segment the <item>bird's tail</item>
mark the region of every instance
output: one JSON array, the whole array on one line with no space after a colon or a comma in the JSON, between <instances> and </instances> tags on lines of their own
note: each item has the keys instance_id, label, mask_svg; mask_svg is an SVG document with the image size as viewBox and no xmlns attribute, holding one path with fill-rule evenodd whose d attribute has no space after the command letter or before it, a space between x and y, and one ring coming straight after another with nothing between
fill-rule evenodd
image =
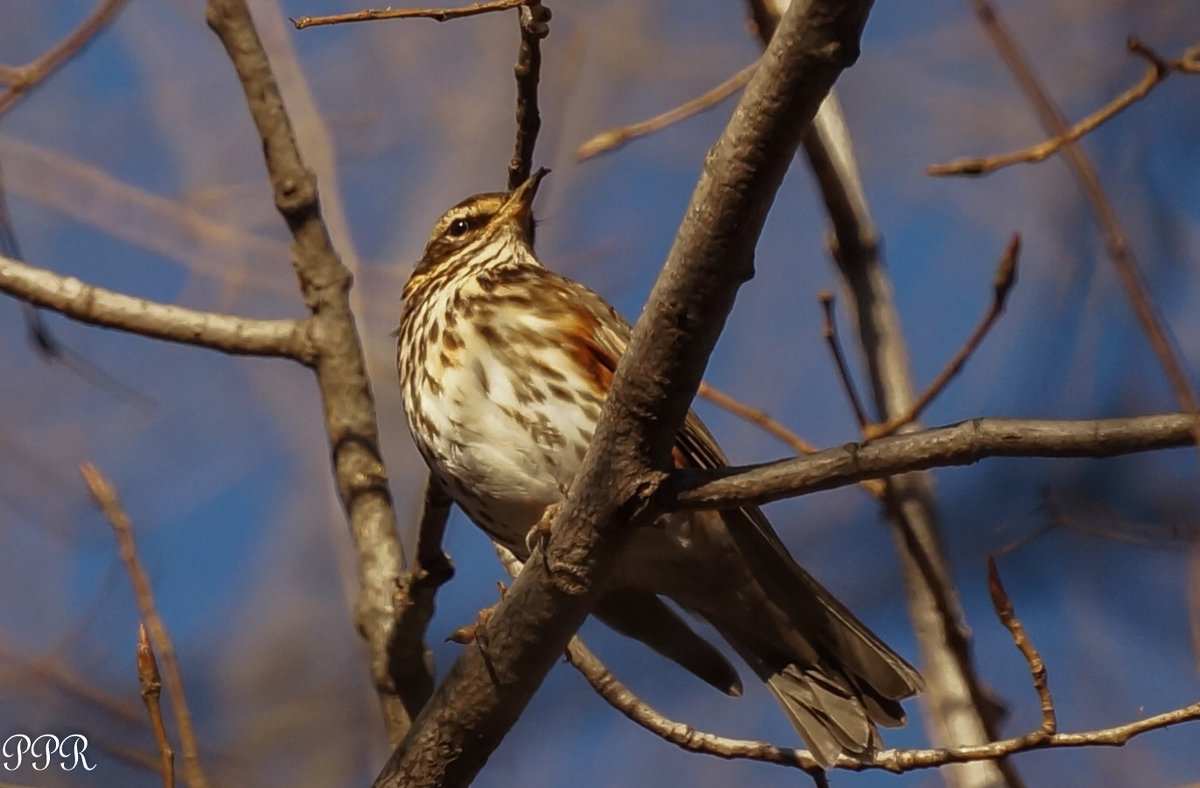
<instances>
[{"instance_id":1,"label":"bird's tail","mask_svg":"<svg viewBox=\"0 0 1200 788\"><path fill-rule=\"evenodd\" d=\"M882 744L877 725L892 727L903 725L906 717L899 701L917 693L924 687L919 673L864 625L847 608L792 559L756 508L721 513L744 562L764 596L764 604L754 606L766 613L749 619L705 616L763 680L822 766L830 766L841 753L860 758L868 756Z\"/></svg>"}]
</instances>

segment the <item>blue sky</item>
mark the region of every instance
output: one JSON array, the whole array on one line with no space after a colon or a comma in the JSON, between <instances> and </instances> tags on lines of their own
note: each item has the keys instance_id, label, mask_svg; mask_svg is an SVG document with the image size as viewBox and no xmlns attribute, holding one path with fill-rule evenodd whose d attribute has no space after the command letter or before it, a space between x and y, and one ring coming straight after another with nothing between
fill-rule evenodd
<instances>
[{"instance_id":1,"label":"blue sky","mask_svg":"<svg viewBox=\"0 0 1200 788\"><path fill-rule=\"evenodd\" d=\"M210 771L236 784L366 785L385 755L365 665L348 616L352 579L348 537L334 498L312 376L287 362L235 359L49 319L60 340L151 400L121 398L35 357L14 304L0 306L0 666L0 730L74 730L148 752L131 665L136 613L107 528L87 499L74 465L90 458L120 487L184 668ZM1062 162L1014 168L980 180L935 180L922 174L927 163L1015 149L1043 136L962 2L876 5L859 62L839 84L911 347L916 381L930 380L987 308L993 269L1010 232L1025 237L1020 280L1004 319L924 421L937 425L982 415L1081 418L1173 410L1173 400L1105 259L1096 226ZM195 2L133 3L87 51L0 121L0 152L16 229L28 261L108 287L199 308L269 317L303 315L254 135L232 71ZM1194 527L1196 452L1183 450L1107 461L998 460L935 473L944 532L983 677L1011 707L1010 735L1035 726L1038 712L1026 671L986 600L984 556L1046 523L1042 496L1055 493L1090 523L1121 536L1143 523L1160 535L1147 547L1062 530L1002 556L1000 566L1020 615L1047 659L1064 731L1114 725L1196 700L1197 571L1191 545L1168 534ZM400 520L410 524L423 471L402 422L392 366L400 289L437 215L467 194L501 188L512 143L512 15L441 24L419 21L294 32L283 18L353 6L254 2L341 252L356 273L358 308ZM586 282L634 318L667 251L706 151L724 124L733 102L603 158L576 164L571 151L598 130L643 119L702 92L755 58L738 4L609 2L554 8L545 54L538 163L554 169L539 198L539 251L548 265ZM856 430L821 340L816 293L839 286L824 249L824 220L804 165L786 179L757 251L757 277L744 288L708 370L708 380L825 446L854 441ZM1178 75L1086 141L1193 377L1200 357L1200 190L1200 81ZM788 769L683 755L610 711L570 668L558 667L480 777L478 785L660 785L795 784ZM1188 3L1005 2L1001 6L1069 117L1087 113L1140 77L1143 66L1122 51L1130 32L1172 57L1189 45ZM767 511L797 557L903 653L916 657L893 550L874 503L854 489L775 504ZM760 686L738 701L723 698L636 646L589 624L585 632L618 675L671 715L721 734L794 744L792 729ZM1194 725L1151 734L1120 750L1037 753L1016 762L1031 785L1062 778L1097 784L1172 785L1196 780ZM429 637L443 673L461 648L440 639L492 601L499 569L483 537L456 514L446 540L459 574L443 591ZM71 28L90 3L9 0L0 63L23 63ZM737 463L783 457L785 446L703 403L700 411ZM152 785L149 774L124 765L109 747L99 771L49 784ZM29 659L57 664L111 700L107 705L32 677ZM843 785L930 785L934 774L834 776ZM886 734L890 745L925 745L918 703L912 725Z\"/></svg>"}]
</instances>

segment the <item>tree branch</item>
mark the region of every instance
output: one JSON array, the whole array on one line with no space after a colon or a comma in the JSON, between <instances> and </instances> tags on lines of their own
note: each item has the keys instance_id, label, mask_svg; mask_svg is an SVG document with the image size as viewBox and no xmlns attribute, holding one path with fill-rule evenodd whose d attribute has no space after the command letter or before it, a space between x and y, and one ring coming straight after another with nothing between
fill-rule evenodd
<instances>
[{"instance_id":1,"label":"tree branch","mask_svg":"<svg viewBox=\"0 0 1200 788\"><path fill-rule=\"evenodd\" d=\"M990 457L1082 457L1099 458L1192 445L1190 418L1182 413L1095 420L1033 420L980 418L945 427L935 428L825 450L816 454L761 465L711 470L681 469L673 472L664 487L665 509L722 509L762 503L845 486L867 479L939 467L968 465Z\"/></svg>"},{"instance_id":2,"label":"tree branch","mask_svg":"<svg viewBox=\"0 0 1200 788\"><path fill-rule=\"evenodd\" d=\"M151 338L204 347L236 355L287 357L309 365L314 362L316 350L308 321L286 320L262 320L194 310L131 296L83 283L76 278L64 276L0 255L0 291L33 305L53 310L69 318L88 324L130 332Z\"/></svg>"},{"instance_id":3,"label":"tree branch","mask_svg":"<svg viewBox=\"0 0 1200 788\"><path fill-rule=\"evenodd\" d=\"M95 466L88 462L82 462L80 472L96 504L113 529L118 545L121 558L131 582L141 621L163 662L167 693L174 715L183 757L183 766L189 788L208 788L209 784L200 763L196 737L172 638L159 612L148 576L137 551L130 521L119 500L115 487Z\"/></svg>"},{"instance_id":4,"label":"tree branch","mask_svg":"<svg viewBox=\"0 0 1200 788\"><path fill-rule=\"evenodd\" d=\"M1064 147L1077 141L1146 96L1172 73L1200 74L1200 44L1192 46L1178 58L1167 60L1158 56L1137 38L1130 36L1126 45L1128 50L1147 59L1151 64L1139 82L1106 105L1054 138L1015 152L979 158L965 157L947 163L930 165L926 169L927 174L937 176L960 175L981 175L1019 163L1035 163L1043 161Z\"/></svg>"},{"instance_id":5,"label":"tree branch","mask_svg":"<svg viewBox=\"0 0 1200 788\"><path fill-rule=\"evenodd\" d=\"M519 26L521 38L517 63L514 68L517 85L516 118L516 138L514 152L508 166L508 190L514 190L530 177L532 170L533 153L541 125L538 103L538 89L541 67L541 42L549 33L550 10L540 4L540 0L530 0L519 8Z\"/></svg>"},{"instance_id":6,"label":"tree branch","mask_svg":"<svg viewBox=\"0 0 1200 788\"><path fill-rule=\"evenodd\" d=\"M490 2L475 3L459 8L395 9L368 9L356 12L323 16L304 16L291 20L296 29L326 25L389 19L426 18L440 22L492 12L506 10L527 4L531 0L494 0Z\"/></svg>"},{"instance_id":7,"label":"tree branch","mask_svg":"<svg viewBox=\"0 0 1200 788\"><path fill-rule=\"evenodd\" d=\"M0 71L0 80L9 84L0 96L0 116L2 116L24 96L82 50L117 14L125 4L126 0L103 0L80 24L56 44L32 62L20 67L3 67Z\"/></svg>"},{"instance_id":8,"label":"tree branch","mask_svg":"<svg viewBox=\"0 0 1200 788\"><path fill-rule=\"evenodd\" d=\"M797 3L785 18L722 136L712 150L666 263L617 372L584 465L554 523L546 554L536 551L487 624L487 635L466 648L377 779L376 787L459 786L470 782L519 715L590 609L632 528L654 513L650 504L663 469L669 466L670 446L700 382L701 374L740 284L752 274L752 253L765 216L805 126L841 70L854 61L870 1Z\"/></svg>"},{"instance_id":9,"label":"tree branch","mask_svg":"<svg viewBox=\"0 0 1200 788\"><path fill-rule=\"evenodd\" d=\"M317 352L313 365L321 395L338 493L348 517L356 553L359 593L356 608L356 624L369 645L372 677L393 741L403 736L416 709L407 707L397 683L406 671L394 671L392 647L396 624L395 592L403 577L404 557L379 443L378 430L362 348L348 299L351 277L333 248L319 208L315 178L302 161L279 90L244 0L209 0L207 22L224 44L242 85L263 146L267 169L274 189L276 206L293 234L292 257L306 305L311 309L311 333Z\"/></svg>"}]
</instances>

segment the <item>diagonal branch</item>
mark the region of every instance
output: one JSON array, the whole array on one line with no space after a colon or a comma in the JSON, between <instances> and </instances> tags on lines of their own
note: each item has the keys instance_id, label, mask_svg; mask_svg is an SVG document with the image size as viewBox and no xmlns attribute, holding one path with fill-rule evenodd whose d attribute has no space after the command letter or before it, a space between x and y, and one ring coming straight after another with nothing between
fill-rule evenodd
<instances>
[{"instance_id":1,"label":"diagonal branch","mask_svg":"<svg viewBox=\"0 0 1200 788\"><path fill-rule=\"evenodd\" d=\"M376 416L362 349L348 297L352 277L338 257L321 216L315 178L301 158L290 121L245 0L209 0L207 22L221 40L238 75L262 143L268 173L274 189L276 206L293 234L292 257L306 305L311 309L311 333L318 352L312 365L320 391L338 494L347 514L355 547L359 589L355 615L358 630L368 642L373 683L381 700L390 735L395 741L403 735L415 712L397 686L405 671L394 671L395 591L403 578L404 556L397 532L396 519L380 449Z\"/></svg>"},{"instance_id":2,"label":"diagonal branch","mask_svg":"<svg viewBox=\"0 0 1200 788\"><path fill-rule=\"evenodd\" d=\"M209 784L199 761L197 739L172 638L159 611L147 573L137 551L129 518L120 503L115 487L94 465L85 461L79 466L86 485L96 504L113 529L119 548L119 553L130 579L141 620L162 659L165 672L165 684L177 726L183 757L183 766L189 788L208 788Z\"/></svg>"},{"instance_id":3,"label":"diagonal branch","mask_svg":"<svg viewBox=\"0 0 1200 788\"><path fill-rule=\"evenodd\" d=\"M1127 49L1132 53L1140 55L1150 61L1149 67L1139 82L1106 105L1054 138L1022 150L982 158L966 157L943 164L934 164L926 168L926 174L937 176L958 175L983 175L1004 167L1020 163L1036 163L1045 160L1064 147L1077 141L1146 96L1172 73L1200 74L1200 44L1194 45L1176 59L1166 60L1158 56L1136 37L1131 36L1127 42Z\"/></svg>"},{"instance_id":4,"label":"diagonal branch","mask_svg":"<svg viewBox=\"0 0 1200 788\"><path fill-rule=\"evenodd\" d=\"M56 44L32 62L20 67L4 67L0 75L0 80L9 84L0 95L0 116L2 116L24 96L82 50L117 14L125 4L126 0L103 0L80 24Z\"/></svg>"},{"instance_id":5,"label":"diagonal branch","mask_svg":"<svg viewBox=\"0 0 1200 788\"><path fill-rule=\"evenodd\" d=\"M618 369L584 465L554 523L546 554L536 551L487 624L488 635L465 649L375 783L378 788L465 785L471 781L517 718L588 613L633 527L654 516L654 493L670 460L670 446L683 420L739 284L751 276L753 250L768 209L806 126L835 79L858 55L858 42L871 2L816 1L795 4L783 20L727 128L710 153L668 259Z\"/></svg>"},{"instance_id":6,"label":"diagonal branch","mask_svg":"<svg viewBox=\"0 0 1200 788\"><path fill-rule=\"evenodd\" d=\"M702 94L660 114L639 122L605 130L594 135L579 146L575 152L576 161L581 161L616 150L637 138L655 133L711 108L745 87L757 65L756 61L744 67L718 85Z\"/></svg>"},{"instance_id":7,"label":"diagonal branch","mask_svg":"<svg viewBox=\"0 0 1200 788\"><path fill-rule=\"evenodd\" d=\"M0 255L0 291L38 307L54 310L66 317L88 324L120 330L152 338L209 348L230 354L285 357L307 364L313 364L316 351L308 322L287 319L263 320L195 310L135 297L87 284L73 277L68 277Z\"/></svg>"}]
</instances>

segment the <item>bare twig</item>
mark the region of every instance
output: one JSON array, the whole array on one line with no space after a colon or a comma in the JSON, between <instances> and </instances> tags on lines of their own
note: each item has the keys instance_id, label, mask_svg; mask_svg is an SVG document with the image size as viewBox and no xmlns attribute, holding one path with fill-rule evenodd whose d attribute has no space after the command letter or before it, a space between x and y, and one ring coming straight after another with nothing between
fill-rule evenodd
<instances>
[{"instance_id":1,"label":"bare twig","mask_svg":"<svg viewBox=\"0 0 1200 788\"><path fill-rule=\"evenodd\" d=\"M186 780L190 788L206 788L209 784L200 765L196 738L172 639L158 610L150 582L137 552L130 521L120 504L116 491L111 482L89 461L80 464L80 471L92 497L112 527L117 540L121 557L133 586L135 599L142 621L161 660L165 671L165 685L172 708L179 737Z\"/></svg>"},{"instance_id":2,"label":"bare twig","mask_svg":"<svg viewBox=\"0 0 1200 788\"><path fill-rule=\"evenodd\" d=\"M730 759L744 759L800 768L814 775L819 766L808 751L778 746L766 742L732 739L701 731L667 717L642 700L622 682L591 652L577 635L567 645L567 659L585 678L605 701L632 721L667 741L689 751ZM984 744L940 749L908 750L891 749L878 752L872 759L860 760L840 755L833 767L857 771L880 769L897 773L958 763L998 759L1020 752L1046 748L1106 745L1116 746L1141 733L1200 718L1200 703L1155 716L1151 726L1144 720L1113 728L1070 734L1058 734L1053 721L1053 706L1051 702L1049 722L1044 716L1043 728L1026 735ZM1049 698L1044 669L1039 656L1022 632L1019 639L1014 630L1014 638L1027 658L1045 711ZM522 565L506 550L498 547L497 552L507 571L515 577ZM1007 627L1020 626L1009 604L1001 617ZM1001 585L999 590L1003 600L1007 600Z\"/></svg>"},{"instance_id":3,"label":"bare twig","mask_svg":"<svg viewBox=\"0 0 1200 788\"><path fill-rule=\"evenodd\" d=\"M0 290L33 305L53 310L73 320L159 339L204 347L231 354L286 357L308 364L314 363L316 351L307 321L288 320L262 320L195 310L127 295L86 284L73 277L67 277L6 257L0 257Z\"/></svg>"},{"instance_id":4,"label":"bare twig","mask_svg":"<svg viewBox=\"0 0 1200 788\"><path fill-rule=\"evenodd\" d=\"M823 291L818 295L823 311L822 334L833 358L838 375L859 427L865 431L869 423L850 372L838 337L835 314L835 297L831 291Z\"/></svg>"},{"instance_id":5,"label":"bare twig","mask_svg":"<svg viewBox=\"0 0 1200 788\"><path fill-rule=\"evenodd\" d=\"M1185 414L1166 414L1098 420L1033 420L981 418L949 426L922 430L825 450L817 454L760 465L712 470L679 469L672 472L663 492L663 510L736 508L849 485L867 478L877 478L937 467L969 465L989 457L1081 457L1100 458L1191 445L1194 439L1190 430L1190 417Z\"/></svg>"},{"instance_id":6,"label":"bare twig","mask_svg":"<svg viewBox=\"0 0 1200 788\"><path fill-rule=\"evenodd\" d=\"M1155 304L1118 217L1089 158L1079 145L1068 141L1062 147L1063 153L1081 185L1103 230L1104 245L1113 263L1122 287L1182 409L1193 417L1192 429L1200 452L1200 399L1180 359L1170 330ZM1044 86L999 13L988 0L971 0L974 9L990 39L1037 113L1047 132L1057 137L1065 137L1068 133L1066 120ZM1196 68L1200 52L1200 46L1188 51L1184 59ZM1149 52L1142 46L1141 54Z\"/></svg>"},{"instance_id":7,"label":"bare twig","mask_svg":"<svg viewBox=\"0 0 1200 788\"><path fill-rule=\"evenodd\" d=\"M716 405L761 428L766 432L786 444L798 454L813 454L820 450L761 409L746 405L725 392L717 389L706 382L701 382L697 396L708 400Z\"/></svg>"},{"instance_id":8,"label":"bare twig","mask_svg":"<svg viewBox=\"0 0 1200 788\"><path fill-rule=\"evenodd\" d=\"M876 753L873 758L858 760L840 754L833 768L856 771L883 770L898 773L959 763L995 760L1018 753L1042 749L1091 746L1121 746L1136 735L1185 722L1200 720L1200 702L1117 727L1077 733L1058 733L1042 729L1023 736L976 745L935 749L888 749ZM596 659L577 637L569 645L568 660L580 670L606 700L630 719L659 736L685 749L729 759L746 759L797 767L811 772L817 765L807 751L781 747L762 742L731 739L696 730L685 724L668 719L641 701Z\"/></svg>"},{"instance_id":9,"label":"bare twig","mask_svg":"<svg viewBox=\"0 0 1200 788\"><path fill-rule=\"evenodd\" d=\"M167 736L160 705L162 683L152 644L146 629L146 625L142 622L139 626L136 650L136 666L141 696L147 708L160 757L160 767L164 788L173 788L175 782L174 775L174 754Z\"/></svg>"},{"instance_id":10,"label":"bare twig","mask_svg":"<svg viewBox=\"0 0 1200 788\"><path fill-rule=\"evenodd\" d=\"M0 154L4 157L10 192L55 212L104 231L106 235L144 249L175 262L199 276L242 290L249 287L280 296L295 296L294 277L273 275L261 261L288 259L288 244L244 229L231 222L214 219L187 202L159 195L125 182L99 168L42 145L11 137L0 137Z\"/></svg>"},{"instance_id":11,"label":"bare twig","mask_svg":"<svg viewBox=\"0 0 1200 788\"><path fill-rule=\"evenodd\" d=\"M997 268L993 283L993 298L989 309L961 348L906 412L882 424L868 425L864 430L864 435L869 439L891 434L901 427L916 421L928 406L960 371L988 333L1005 309L1007 298L1015 282L1020 244L1020 234L1014 234Z\"/></svg>"},{"instance_id":12,"label":"bare twig","mask_svg":"<svg viewBox=\"0 0 1200 788\"><path fill-rule=\"evenodd\" d=\"M26 65L17 67L5 67L0 75L0 80L8 85L0 95L0 116L2 116L24 96L80 51L112 20L125 4L126 0L102 0L80 24L50 49Z\"/></svg>"},{"instance_id":13,"label":"bare twig","mask_svg":"<svg viewBox=\"0 0 1200 788\"><path fill-rule=\"evenodd\" d=\"M745 67L718 85L695 98L665 112L640 122L603 131L584 142L575 152L576 160L581 161L616 150L636 138L654 133L718 105L727 98L743 88L748 82L757 66L757 61Z\"/></svg>"},{"instance_id":14,"label":"bare twig","mask_svg":"<svg viewBox=\"0 0 1200 788\"><path fill-rule=\"evenodd\" d=\"M689 751L709 754L725 758L741 758L768 762L811 770L821 768L808 751L781 747L762 742L754 742L731 739L700 731L684 723L671 720L640 699L593 654L579 637L574 637L568 646L567 659L586 679L603 699L629 719L667 741Z\"/></svg>"},{"instance_id":15,"label":"bare twig","mask_svg":"<svg viewBox=\"0 0 1200 788\"><path fill-rule=\"evenodd\" d=\"M698 396L706 399L718 406L749 422L758 426L768 433L786 444L799 454L815 454L820 450L761 409L744 404L730 395L713 387L706 382L702 382L698 391ZM883 495L883 484L877 480L865 480L859 484L869 493L877 497Z\"/></svg>"},{"instance_id":16,"label":"bare twig","mask_svg":"<svg viewBox=\"0 0 1200 788\"><path fill-rule=\"evenodd\" d=\"M14 650L7 636L0 640L0 668L7 663L12 668L3 672L16 674L23 685L53 688L79 701L102 710L107 719L126 725L138 726L145 724L145 714L135 705L129 704L123 695L113 695L98 687L93 677L82 675L63 665L58 657L51 653L22 653ZM6 685L5 691L8 695L13 693Z\"/></svg>"},{"instance_id":17,"label":"bare twig","mask_svg":"<svg viewBox=\"0 0 1200 788\"><path fill-rule=\"evenodd\" d=\"M458 8L396 9L370 9L349 13L319 16L303 16L291 20L296 29L353 22L393 19L426 18L440 22L492 12L506 10L527 4L531 0L494 0L490 2L481 2Z\"/></svg>"},{"instance_id":18,"label":"bare twig","mask_svg":"<svg viewBox=\"0 0 1200 788\"><path fill-rule=\"evenodd\" d=\"M1028 637L1022 624L1015 614L1012 602L1001 580L994 557L989 555L987 568L988 572L988 587L994 608L1002 624L1008 629L1029 667L1034 687L1039 697L1043 717L1041 732L1048 736L1057 733L1056 712L1049 687L1046 667L1038 651Z\"/></svg>"},{"instance_id":19,"label":"bare twig","mask_svg":"<svg viewBox=\"0 0 1200 788\"><path fill-rule=\"evenodd\" d=\"M305 302L313 313L309 320L316 353L312 364L321 394L338 495L346 511L355 548L359 590L355 615L358 630L368 642L373 680L393 742L400 740L417 710L409 707L396 682L408 673L394 665L392 649L397 621L395 606L396 588L403 579L404 558L379 442L377 421L362 349L348 297L352 277L335 252L320 211L315 179L300 156L291 123L245 0L209 0L207 22L221 40L240 79L261 142L277 208L293 235L291 254Z\"/></svg>"},{"instance_id":20,"label":"bare twig","mask_svg":"<svg viewBox=\"0 0 1200 788\"><path fill-rule=\"evenodd\" d=\"M541 42L549 33L550 10L540 4L540 0L529 0L519 8L519 24L521 39L517 63L514 69L517 85L516 122L516 140L514 153L508 165L508 189L512 191L530 177L534 150L541 123L538 105L538 88L541 66Z\"/></svg>"},{"instance_id":21,"label":"bare twig","mask_svg":"<svg viewBox=\"0 0 1200 788\"><path fill-rule=\"evenodd\" d=\"M1150 61L1150 66L1139 82L1094 113L1085 118L1053 139L1014 152L986 157L964 157L947 163L930 165L926 170L927 174L936 176L957 175L982 175L1017 163L1035 163L1045 160L1065 146L1075 142L1135 103L1149 95L1155 87L1173 73L1200 73L1200 44L1189 48L1179 58L1168 60L1161 58L1137 38L1130 35L1126 44L1129 51Z\"/></svg>"}]
</instances>

